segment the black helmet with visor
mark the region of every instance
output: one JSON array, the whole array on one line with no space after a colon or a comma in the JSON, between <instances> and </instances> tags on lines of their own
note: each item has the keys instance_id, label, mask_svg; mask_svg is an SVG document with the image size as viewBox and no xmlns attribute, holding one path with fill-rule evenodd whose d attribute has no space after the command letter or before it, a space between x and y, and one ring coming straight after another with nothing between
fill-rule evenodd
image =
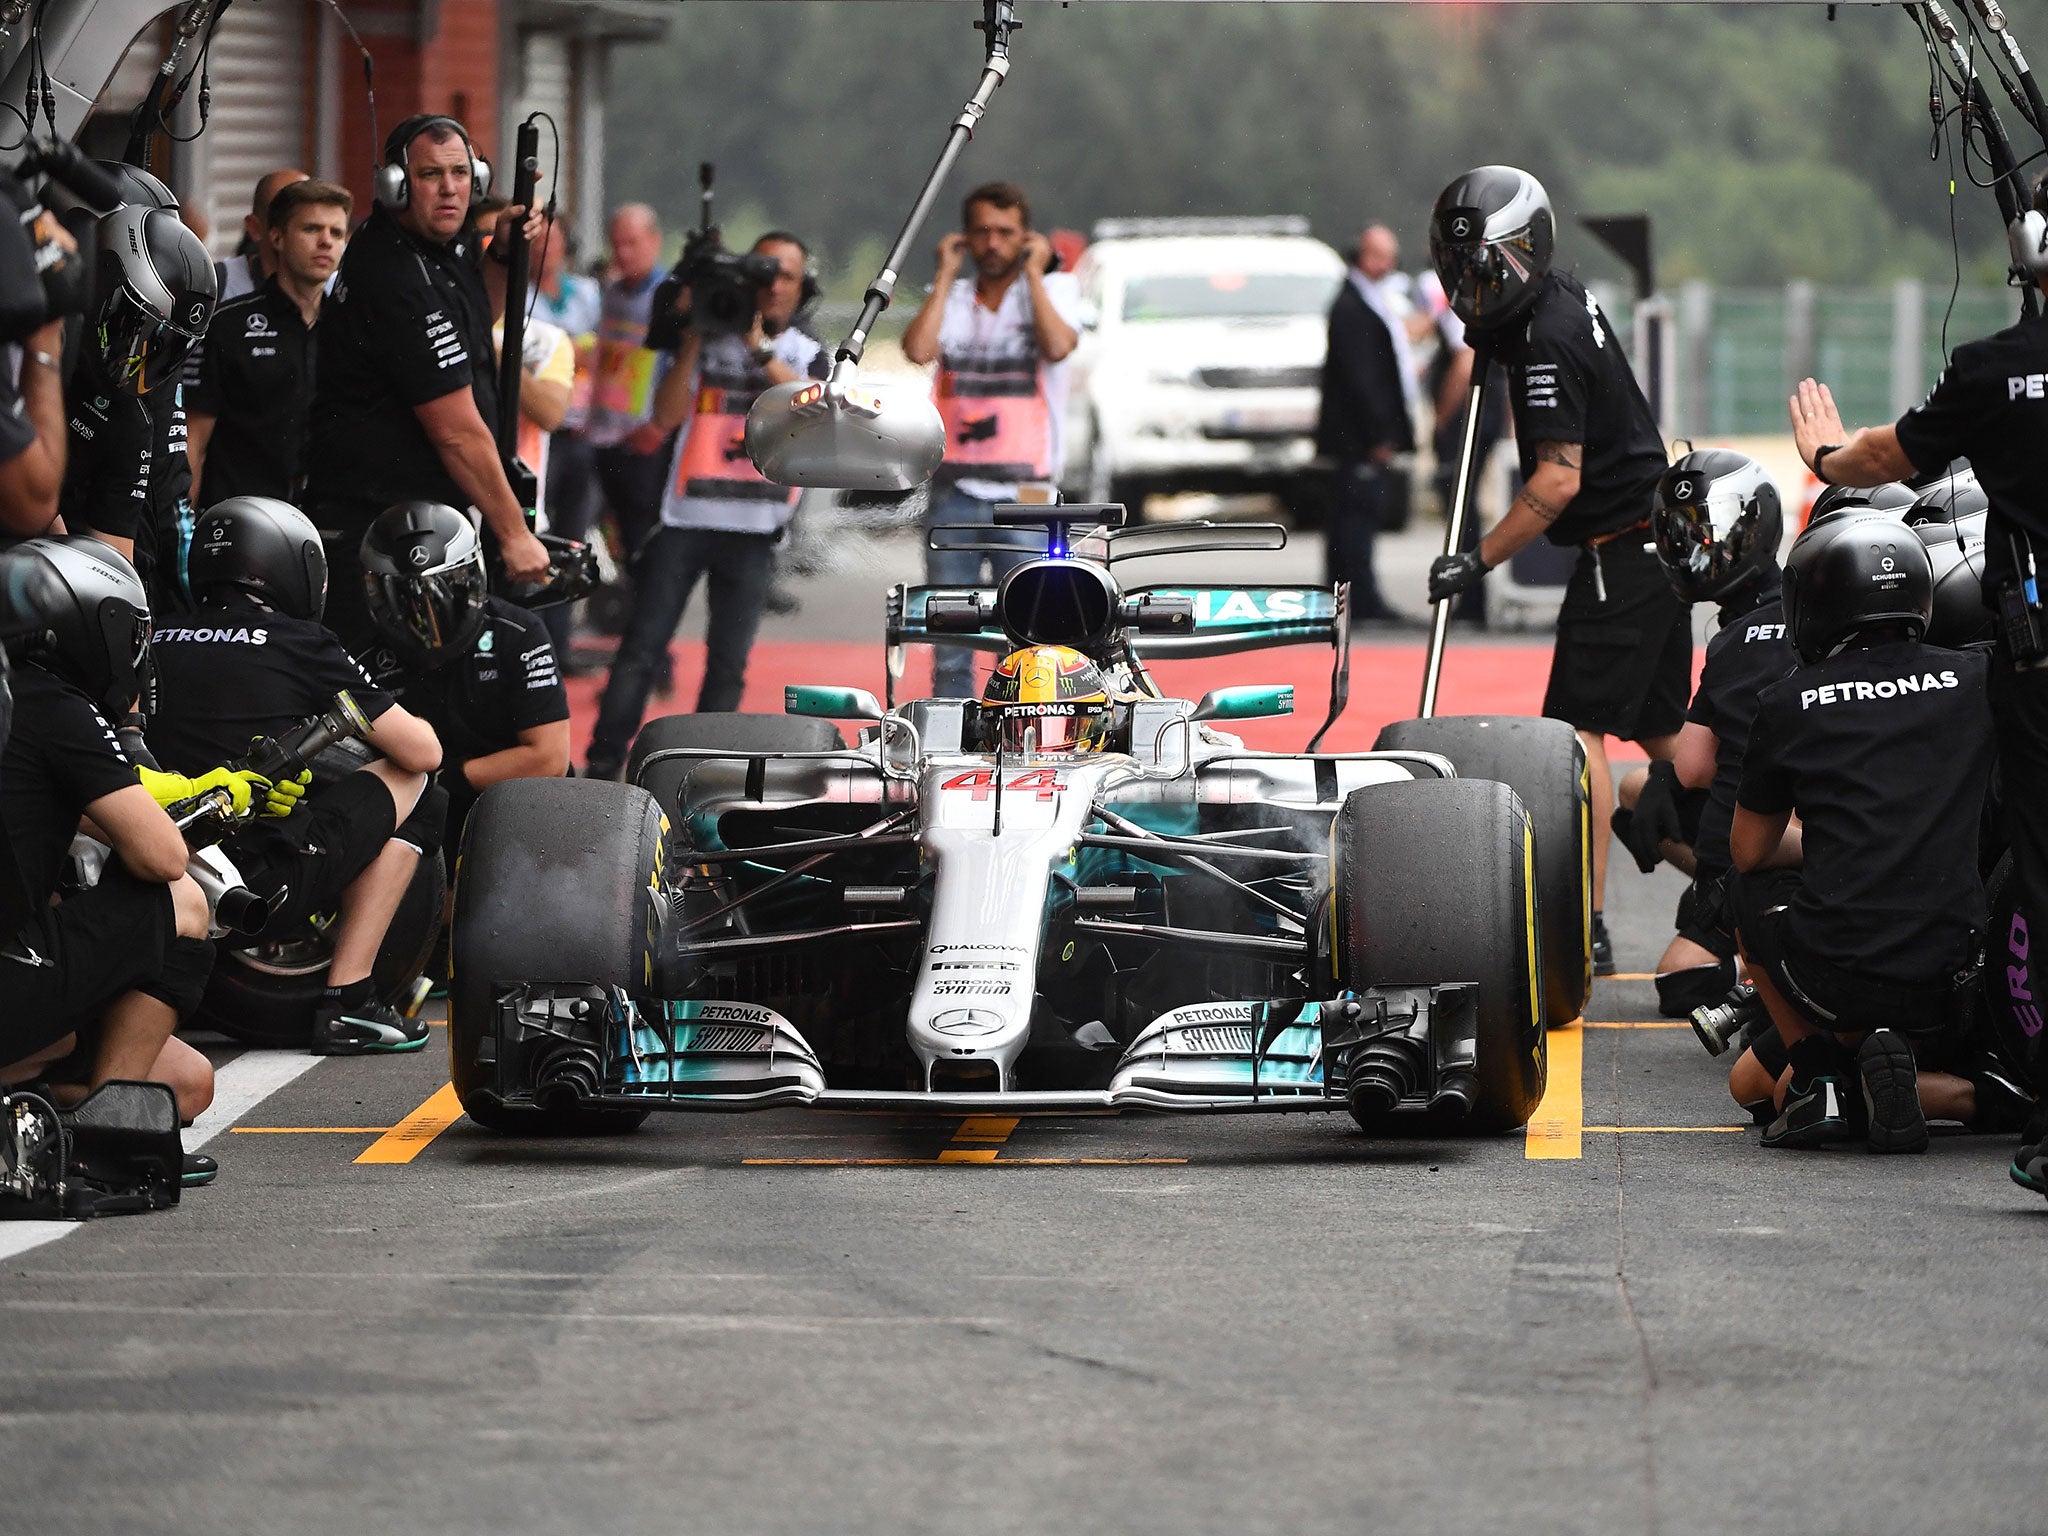
<instances>
[{"instance_id":1,"label":"black helmet with visor","mask_svg":"<svg viewBox=\"0 0 2048 1536\"><path fill-rule=\"evenodd\" d=\"M1709 448L1684 455L1658 479L1651 519L1657 552L1671 586L1687 603L1717 600L1775 570L1784 521L1777 487L1759 463L1741 452Z\"/></svg>"},{"instance_id":2,"label":"black helmet with visor","mask_svg":"<svg viewBox=\"0 0 2048 1536\"><path fill-rule=\"evenodd\" d=\"M1429 225L1429 255L1451 309L1468 328L1482 333L1502 328L1526 312L1541 295L1554 254L1554 214L1546 191L1535 177L1514 167L1491 164L1466 172L1447 186L1436 201Z\"/></svg>"},{"instance_id":3,"label":"black helmet with visor","mask_svg":"<svg viewBox=\"0 0 2048 1536\"><path fill-rule=\"evenodd\" d=\"M98 220L92 338L107 376L115 387L142 396L178 379L190 350L203 338L214 310L217 289L214 269L202 243L172 212L130 204Z\"/></svg>"},{"instance_id":4,"label":"black helmet with visor","mask_svg":"<svg viewBox=\"0 0 2048 1536\"><path fill-rule=\"evenodd\" d=\"M94 538L73 535L36 537L0 551L0 591L33 593L44 620L40 627L26 627L5 642L13 660L34 663L76 687L111 718L118 718L136 704L146 687L151 623L146 591L134 568L113 548Z\"/></svg>"},{"instance_id":5,"label":"black helmet with visor","mask_svg":"<svg viewBox=\"0 0 2048 1536\"><path fill-rule=\"evenodd\" d=\"M444 504L413 500L390 507L373 522L362 541L360 552L370 613L380 632L405 661L435 667L473 644L487 617L488 580L480 537L468 517Z\"/></svg>"}]
</instances>

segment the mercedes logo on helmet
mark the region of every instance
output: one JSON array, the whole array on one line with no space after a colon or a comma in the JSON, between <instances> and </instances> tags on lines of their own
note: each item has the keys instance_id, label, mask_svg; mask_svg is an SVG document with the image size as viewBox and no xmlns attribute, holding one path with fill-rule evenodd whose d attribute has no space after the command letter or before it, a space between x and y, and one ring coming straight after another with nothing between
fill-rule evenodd
<instances>
[{"instance_id":1,"label":"mercedes logo on helmet","mask_svg":"<svg viewBox=\"0 0 2048 1536\"><path fill-rule=\"evenodd\" d=\"M1461 215L1452 219L1450 226L1450 232L1453 237L1462 239L1468 236L1471 228L1469 219Z\"/></svg>"},{"instance_id":2,"label":"mercedes logo on helmet","mask_svg":"<svg viewBox=\"0 0 2048 1536\"><path fill-rule=\"evenodd\" d=\"M204 325L207 317L207 307L203 301L194 301L188 316L188 323L191 327L196 329Z\"/></svg>"},{"instance_id":3,"label":"mercedes logo on helmet","mask_svg":"<svg viewBox=\"0 0 2048 1536\"><path fill-rule=\"evenodd\" d=\"M1673 495L1676 500L1683 502L1693 500L1693 483L1688 479L1681 479L1673 483Z\"/></svg>"},{"instance_id":4,"label":"mercedes logo on helmet","mask_svg":"<svg viewBox=\"0 0 2048 1536\"><path fill-rule=\"evenodd\" d=\"M408 559L414 566L423 567L428 563L429 555L426 547L422 544L416 544L408 550Z\"/></svg>"}]
</instances>

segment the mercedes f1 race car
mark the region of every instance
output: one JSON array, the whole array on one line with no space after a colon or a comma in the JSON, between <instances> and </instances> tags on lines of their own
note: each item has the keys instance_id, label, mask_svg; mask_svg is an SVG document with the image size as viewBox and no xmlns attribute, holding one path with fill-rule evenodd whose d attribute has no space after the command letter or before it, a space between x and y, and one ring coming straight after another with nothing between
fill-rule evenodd
<instances>
[{"instance_id":1,"label":"mercedes f1 race car","mask_svg":"<svg viewBox=\"0 0 2048 1536\"><path fill-rule=\"evenodd\" d=\"M851 687L789 686L785 715L681 715L650 721L637 738L624 783L532 779L494 785L471 816L458 864L450 1004L452 1080L471 1118L502 1132L625 1130L654 1110L734 1111L810 1105L927 1112L1347 1110L1368 1130L1403 1122L1492 1133L1526 1124L1545 1087L1545 1030L1576 1019L1590 985L1590 834L1584 754L1571 728L1553 720L1470 717L1398 722L1369 753L1315 750L1348 696L1347 594L1339 588L1123 586L1128 561L1177 552L1281 548L1285 530L1260 523L1127 526L1121 506L998 507L999 536L1045 543L995 589L898 587L888 595L889 704ZM1304 643L1334 648L1330 717L1302 753L1249 750L1220 726L1292 710L1292 687L1225 687L1196 701L1163 696L1146 663ZM938 641L1003 656L984 699L892 700L906 644Z\"/></svg>"}]
</instances>

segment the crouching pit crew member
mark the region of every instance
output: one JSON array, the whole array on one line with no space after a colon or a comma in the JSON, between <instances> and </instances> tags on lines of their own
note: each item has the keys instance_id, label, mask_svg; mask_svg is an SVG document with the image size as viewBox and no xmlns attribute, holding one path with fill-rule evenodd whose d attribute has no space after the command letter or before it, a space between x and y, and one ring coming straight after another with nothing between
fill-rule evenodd
<instances>
[{"instance_id":1,"label":"crouching pit crew member","mask_svg":"<svg viewBox=\"0 0 2048 1536\"><path fill-rule=\"evenodd\" d=\"M1732 829L1730 902L1742 956L1785 1049L1786 1072L1774 1086L1768 1066L1731 1075L1731 1093L1746 1102L1774 1089L1778 1113L1763 1133L1766 1146L1812 1147L1862 1136L1874 1152L1919 1151L1927 1145L1926 1115L1970 1122L1979 1108L1972 1080L1947 1071L1958 1012L1956 978L1974 964L1987 907L1978 869L1978 824L1993 757L1985 655L1930 647L1922 641L1932 603L1931 565L1912 529L1881 513L1847 512L1811 527L1792 547L1784 577L1784 621L1801 666L1762 691L1745 754Z\"/></svg>"},{"instance_id":2,"label":"crouching pit crew member","mask_svg":"<svg viewBox=\"0 0 2048 1536\"><path fill-rule=\"evenodd\" d=\"M1654 542L1668 582L1681 601L1717 605L1717 624L1673 759L1631 771L1621 782L1612 828L1646 874L1662 859L1693 878L1679 902L1674 935L1657 964L1656 985L1662 1015L1679 1019L1723 999L1735 982L1735 942L1724 912L1723 883L1730 867L1728 842L1742 760L1761 689L1789 673L1798 662L1785 636L1778 548L1783 526L1779 491L1756 460L1724 448L1686 454L1659 479L1653 515Z\"/></svg>"},{"instance_id":3,"label":"crouching pit crew member","mask_svg":"<svg viewBox=\"0 0 2048 1536\"><path fill-rule=\"evenodd\" d=\"M446 116L415 116L391 131L375 181L376 205L348 244L332 291L320 308L320 353L306 449L306 508L327 539L335 577L328 626L356 653L376 642L356 561L363 534L385 508L414 498L478 509L510 581L542 581L549 575L547 550L532 533L498 450L493 316L504 300L505 267L482 257L482 242L469 228L472 208L488 194L489 170L475 155L465 128ZM503 253L522 208L502 214L492 244ZM538 238L543 222L537 215L526 219L528 239Z\"/></svg>"},{"instance_id":4,"label":"crouching pit crew member","mask_svg":"<svg viewBox=\"0 0 2048 1536\"><path fill-rule=\"evenodd\" d=\"M742 447L746 414L757 394L773 385L827 374L830 360L819 342L791 323L816 289L805 246L792 235L774 231L755 242L753 253L776 258L780 272L757 291L757 311L746 334L685 329L675 360L656 391L652 429L664 434L683 425L660 509L661 527L634 557L633 604L600 704L587 759L590 777L617 778L673 634L700 577L707 585L706 661L696 711L725 712L740 708L747 664L771 583L774 546L793 515L799 492L768 482L753 466ZM690 295L683 289L676 306L686 312Z\"/></svg>"},{"instance_id":5,"label":"crouching pit crew member","mask_svg":"<svg viewBox=\"0 0 2048 1536\"><path fill-rule=\"evenodd\" d=\"M27 541L0 552L0 606L37 593L39 613L18 626L8 613L14 711L0 772L0 979L0 1084L56 1076L46 1096L66 1107L108 1079L151 1080L170 1084L186 1120L211 1101L213 1074L206 1057L173 1036L175 1025L199 1003L213 963L208 902L188 873L186 841L123 752L108 721L125 715L137 697L148 652L149 616L141 580L125 560L99 540L62 536ZM112 851L96 883L53 904L80 819ZM195 781L196 787L226 789L243 812L267 785L259 777L216 770Z\"/></svg>"},{"instance_id":6,"label":"crouching pit crew member","mask_svg":"<svg viewBox=\"0 0 2048 1536\"><path fill-rule=\"evenodd\" d=\"M165 768L179 772L246 753L255 738L276 736L331 706L337 692L349 690L372 726L365 742L382 757L307 795L303 809L283 823L253 823L224 844L251 889L271 900L273 911L263 939L299 932L315 914L337 912L326 992L314 1013L314 1054L412 1051L424 1046L428 1028L373 997L372 966L421 856L438 852L442 811L421 799L442 756L433 730L373 685L321 620L328 578L321 535L297 509L267 498L239 497L209 508L197 523L189 568L197 610L157 629L154 645L161 704L147 732L150 748Z\"/></svg>"},{"instance_id":7,"label":"crouching pit crew member","mask_svg":"<svg viewBox=\"0 0 2048 1536\"><path fill-rule=\"evenodd\" d=\"M1685 717L1693 649L1687 611L1664 579L1650 536L1651 501L1667 460L1659 430L1608 320L1590 294L1571 276L1551 270L1555 223L1547 193L1534 177L1511 167L1489 165L1462 175L1441 193L1431 216L1431 257L1450 304L1480 351L1505 367L1524 486L1505 517L1471 550L1437 557L1430 568L1428 597L1435 604L1482 584L1488 571L1540 536L1581 551L1563 599L1543 714L1574 725L1586 750L1594 814L1604 824L1614 799L1604 737L1632 739L1655 760L1672 758ZM1602 911L1610 838L1597 830L1593 840L1593 950L1596 974L1614 974L1615 962Z\"/></svg>"},{"instance_id":8,"label":"crouching pit crew member","mask_svg":"<svg viewBox=\"0 0 2048 1536\"><path fill-rule=\"evenodd\" d=\"M481 543L470 521L450 507L411 502L385 511L366 533L361 552L369 609L383 642L363 659L375 682L432 725L443 747L440 780L447 794L446 847L457 848L467 815L484 788L508 778L561 777L568 772L570 747L569 705L550 634L539 616L488 593Z\"/></svg>"}]
</instances>

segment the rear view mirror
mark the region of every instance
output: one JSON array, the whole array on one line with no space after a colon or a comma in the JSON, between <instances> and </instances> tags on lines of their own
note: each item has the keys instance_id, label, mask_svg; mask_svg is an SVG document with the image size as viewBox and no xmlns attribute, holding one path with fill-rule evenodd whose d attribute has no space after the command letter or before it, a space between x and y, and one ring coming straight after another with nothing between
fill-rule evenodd
<instances>
[{"instance_id":1,"label":"rear view mirror","mask_svg":"<svg viewBox=\"0 0 2048 1536\"><path fill-rule=\"evenodd\" d=\"M743 443L748 457L766 478L781 485L900 492L912 490L928 481L945 455L945 427L923 384L866 384L835 378L829 381L799 381L775 386L759 395L748 414Z\"/></svg>"},{"instance_id":2,"label":"rear view mirror","mask_svg":"<svg viewBox=\"0 0 2048 1536\"><path fill-rule=\"evenodd\" d=\"M870 691L854 688L808 685L790 685L785 688L785 710L786 714L838 720L846 719L880 721L884 713L881 704Z\"/></svg>"},{"instance_id":3,"label":"rear view mirror","mask_svg":"<svg viewBox=\"0 0 2048 1536\"><path fill-rule=\"evenodd\" d=\"M1203 696L1191 716L1195 720L1242 720L1291 715L1294 710L1294 690L1292 685L1250 685L1213 690Z\"/></svg>"}]
</instances>

